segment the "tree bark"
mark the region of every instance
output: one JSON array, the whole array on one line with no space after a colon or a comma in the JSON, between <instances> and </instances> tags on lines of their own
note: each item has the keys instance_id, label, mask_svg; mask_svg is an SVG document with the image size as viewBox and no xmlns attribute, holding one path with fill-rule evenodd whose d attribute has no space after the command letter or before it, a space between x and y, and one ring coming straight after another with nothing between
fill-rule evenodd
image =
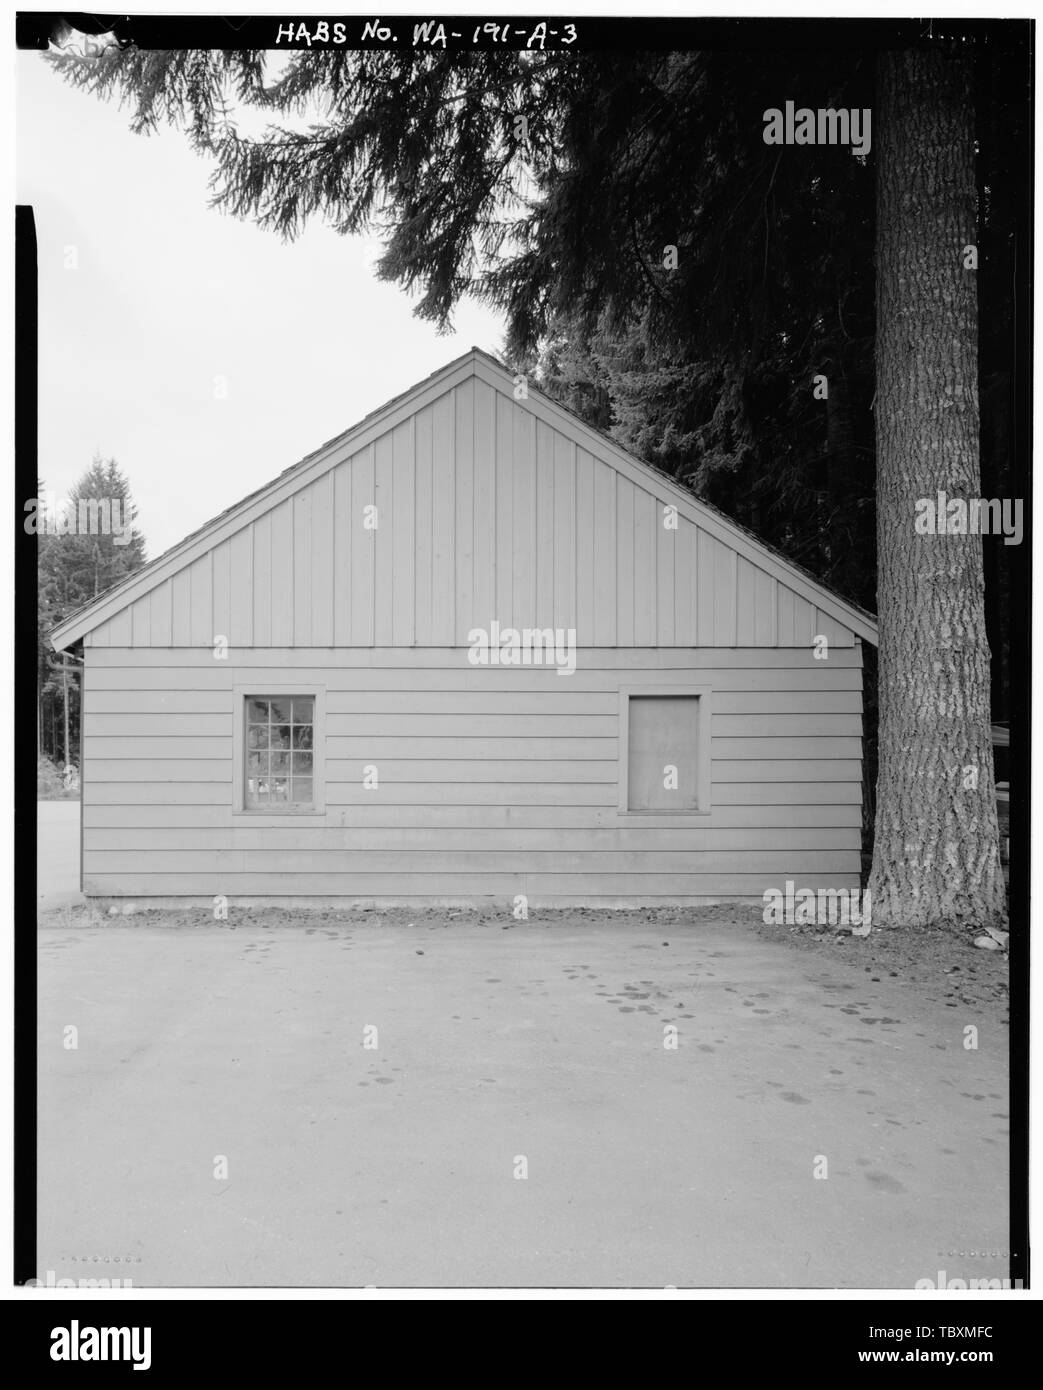
<instances>
[{"instance_id":1,"label":"tree bark","mask_svg":"<svg viewBox=\"0 0 1043 1390\"><path fill-rule=\"evenodd\" d=\"M877 398L879 685L879 769L874 852L870 883L874 921L883 925L993 924L1005 916L990 731L990 655L985 631L982 539L970 534L918 534L914 528L918 499L980 497L976 272L964 266L964 248L976 243L973 59L964 46L938 46L880 55L875 126L877 170Z\"/></svg>"}]
</instances>

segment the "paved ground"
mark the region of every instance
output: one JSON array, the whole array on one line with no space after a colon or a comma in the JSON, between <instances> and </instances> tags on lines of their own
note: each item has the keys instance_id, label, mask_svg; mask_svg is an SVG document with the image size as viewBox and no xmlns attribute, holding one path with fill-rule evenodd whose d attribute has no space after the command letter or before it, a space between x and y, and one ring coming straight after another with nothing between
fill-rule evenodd
<instances>
[{"instance_id":1,"label":"paved ground","mask_svg":"<svg viewBox=\"0 0 1043 1390\"><path fill-rule=\"evenodd\" d=\"M37 900L41 909L53 909L84 901L80 891L80 802L75 800L63 801L41 801L37 803Z\"/></svg>"},{"instance_id":2,"label":"paved ground","mask_svg":"<svg viewBox=\"0 0 1043 1390\"><path fill-rule=\"evenodd\" d=\"M76 909L44 918L40 960L40 1274L127 1279L139 1285L787 1286L906 1287L933 1277L1004 1277L1006 1271L1006 1032L975 1007L926 999L900 979L869 977L852 941L850 959L791 949L719 911L664 919L570 913L509 925L509 917L309 917L270 912L195 925L154 914L91 926ZM963 1048L965 1026L980 1028L978 1050ZM62 1046L67 1024L78 1029L76 1050ZM669 1025L677 1028L677 1050L663 1047ZM227 1159L227 1178L214 1178L218 1155ZM377 1030L375 1051L364 1046L368 1026Z\"/></svg>"}]
</instances>

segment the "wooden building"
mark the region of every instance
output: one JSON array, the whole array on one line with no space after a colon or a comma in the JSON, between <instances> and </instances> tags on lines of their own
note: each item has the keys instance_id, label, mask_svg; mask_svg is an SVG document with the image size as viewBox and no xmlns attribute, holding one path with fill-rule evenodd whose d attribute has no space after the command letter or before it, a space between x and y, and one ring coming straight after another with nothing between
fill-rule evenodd
<instances>
[{"instance_id":1,"label":"wooden building","mask_svg":"<svg viewBox=\"0 0 1043 1390\"><path fill-rule=\"evenodd\" d=\"M63 622L52 638L58 651L83 643L83 891L92 896L141 899L302 898L358 902L507 903L625 905L760 899L768 887L858 888L860 860L862 640L876 641L874 621L726 519L474 349L400 396Z\"/></svg>"}]
</instances>

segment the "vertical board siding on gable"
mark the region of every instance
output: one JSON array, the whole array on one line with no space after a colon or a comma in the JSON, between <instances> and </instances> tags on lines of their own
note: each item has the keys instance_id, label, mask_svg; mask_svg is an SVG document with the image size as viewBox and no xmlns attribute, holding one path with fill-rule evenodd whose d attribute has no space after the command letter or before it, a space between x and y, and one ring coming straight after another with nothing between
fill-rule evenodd
<instances>
[{"instance_id":1,"label":"vertical board siding on gable","mask_svg":"<svg viewBox=\"0 0 1043 1390\"><path fill-rule=\"evenodd\" d=\"M343 463L333 471L332 541L333 553L332 595L334 619L333 630L333 645L348 646L351 640L351 603L352 599L351 560L353 549L357 545L352 510L352 475L350 463Z\"/></svg>"},{"instance_id":2,"label":"vertical board siding on gable","mask_svg":"<svg viewBox=\"0 0 1043 1390\"><path fill-rule=\"evenodd\" d=\"M147 595L135 601L131 608L132 636L132 646L151 646L149 600Z\"/></svg>"},{"instance_id":3,"label":"vertical board siding on gable","mask_svg":"<svg viewBox=\"0 0 1043 1390\"><path fill-rule=\"evenodd\" d=\"M132 617L129 607L113 617L109 635L110 645L131 645L133 637Z\"/></svg>"},{"instance_id":4,"label":"vertical board siding on gable","mask_svg":"<svg viewBox=\"0 0 1043 1390\"><path fill-rule=\"evenodd\" d=\"M616 482L617 547L616 558L616 616L618 645L626 647L635 645L635 528L634 510L635 490L626 478L618 476ZM592 518L589 513L584 528L589 531L591 552L596 549L597 539L593 533Z\"/></svg>"},{"instance_id":5,"label":"vertical board siding on gable","mask_svg":"<svg viewBox=\"0 0 1043 1390\"><path fill-rule=\"evenodd\" d=\"M213 594L212 577L213 551L208 551L190 566L191 642L194 646L213 646Z\"/></svg>"},{"instance_id":6,"label":"vertical board siding on gable","mask_svg":"<svg viewBox=\"0 0 1043 1390\"><path fill-rule=\"evenodd\" d=\"M214 639L221 635L230 642L231 610L230 579L230 544L226 541L217 546L212 553L213 613L213 627Z\"/></svg>"},{"instance_id":7,"label":"vertical board siding on gable","mask_svg":"<svg viewBox=\"0 0 1043 1390\"><path fill-rule=\"evenodd\" d=\"M696 558L697 566L696 592L697 596L697 632L699 645L713 645L716 637L715 626L716 581L715 550L718 543L707 533L699 528L697 532Z\"/></svg>"},{"instance_id":8,"label":"vertical board siding on gable","mask_svg":"<svg viewBox=\"0 0 1043 1390\"><path fill-rule=\"evenodd\" d=\"M694 646L697 640L696 619L696 528L688 525L680 525L674 536L674 569L672 578L674 613L674 643L679 646Z\"/></svg>"},{"instance_id":9,"label":"vertical board siding on gable","mask_svg":"<svg viewBox=\"0 0 1043 1390\"><path fill-rule=\"evenodd\" d=\"M432 405L432 489L434 501L432 516L433 543L432 566L432 641L437 645L452 645L455 640L455 533L456 521L454 445L455 429L455 402L450 392Z\"/></svg>"},{"instance_id":10,"label":"vertical board siding on gable","mask_svg":"<svg viewBox=\"0 0 1043 1390\"><path fill-rule=\"evenodd\" d=\"M515 483L513 474L514 438L513 403L501 392L492 392L495 421L495 435L493 441L495 464L495 535L496 555L495 576L496 580L495 611L506 626L514 625L515 604L514 595L514 536L515 516L514 505Z\"/></svg>"},{"instance_id":11,"label":"vertical board siding on gable","mask_svg":"<svg viewBox=\"0 0 1043 1390\"><path fill-rule=\"evenodd\" d=\"M374 578L370 601L373 606L373 643L378 646L394 646L395 534L395 515L393 503L394 468L394 440L392 434L385 434L376 443L374 453L374 492L372 500L376 508L376 527L374 533Z\"/></svg>"},{"instance_id":12,"label":"vertical board siding on gable","mask_svg":"<svg viewBox=\"0 0 1043 1390\"><path fill-rule=\"evenodd\" d=\"M449 390L215 547L89 634L89 646L210 646L215 635L226 634L233 646L447 646L464 643L472 627L575 627L579 646L691 647L809 647L820 634L834 647L850 647L855 639L848 629L701 525L679 516L676 530L664 525L667 501L653 477L641 485L500 390L475 377ZM365 526L365 509L376 506L377 526Z\"/></svg>"},{"instance_id":13,"label":"vertical board siding on gable","mask_svg":"<svg viewBox=\"0 0 1043 1390\"><path fill-rule=\"evenodd\" d=\"M413 417L392 431L392 462L391 531L393 538L392 626L392 645L409 646L415 643L416 541L415 528L416 476L416 444Z\"/></svg>"},{"instance_id":14,"label":"vertical board siding on gable","mask_svg":"<svg viewBox=\"0 0 1043 1390\"><path fill-rule=\"evenodd\" d=\"M757 568L755 577L756 591L755 622L753 644L759 646L775 646L777 641L778 595L778 584L776 578Z\"/></svg>"},{"instance_id":15,"label":"vertical board siding on gable","mask_svg":"<svg viewBox=\"0 0 1043 1390\"><path fill-rule=\"evenodd\" d=\"M755 637L756 625L756 569L743 557L738 557L736 575L736 645L747 646L756 645Z\"/></svg>"},{"instance_id":16,"label":"vertical board siding on gable","mask_svg":"<svg viewBox=\"0 0 1043 1390\"><path fill-rule=\"evenodd\" d=\"M175 647L191 645L191 590L189 569L185 569L172 576L172 643ZM118 645L118 621L120 614L113 618L112 645Z\"/></svg>"},{"instance_id":17,"label":"vertical board siding on gable","mask_svg":"<svg viewBox=\"0 0 1043 1390\"><path fill-rule=\"evenodd\" d=\"M555 431L553 443L555 500L553 528L553 626L566 630L576 627L576 523L575 500L575 448L570 440Z\"/></svg>"},{"instance_id":18,"label":"vertical board siding on gable","mask_svg":"<svg viewBox=\"0 0 1043 1390\"><path fill-rule=\"evenodd\" d=\"M530 619L521 618L520 627L553 627L554 599L555 487L554 433L542 420L536 422L536 541L535 558L536 580L536 605Z\"/></svg>"},{"instance_id":19,"label":"vertical board siding on gable","mask_svg":"<svg viewBox=\"0 0 1043 1390\"><path fill-rule=\"evenodd\" d=\"M790 647L796 645L795 640L794 593L780 585L777 600L777 645L784 647Z\"/></svg>"},{"instance_id":20,"label":"vertical board siding on gable","mask_svg":"<svg viewBox=\"0 0 1043 1390\"><path fill-rule=\"evenodd\" d=\"M537 522L536 515L536 420L516 402L511 404L514 425L512 450L514 479L512 502L514 525L512 540L513 550L513 624L523 628L526 624L526 615L534 615L536 607L536 580L535 567Z\"/></svg>"},{"instance_id":21,"label":"vertical board siding on gable","mask_svg":"<svg viewBox=\"0 0 1043 1390\"><path fill-rule=\"evenodd\" d=\"M628 484L633 493L634 617L634 646L655 645L655 594L656 572L655 547L655 500L651 495Z\"/></svg>"},{"instance_id":22,"label":"vertical board siding on gable","mask_svg":"<svg viewBox=\"0 0 1043 1390\"><path fill-rule=\"evenodd\" d=\"M715 638L714 645L726 647L736 646L737 564L738 557L734 551L715 540L714 547L716 599L715 610Z\"/></svg>"},{"instance_id":23,"label":"vertical board siding on gable","mask_svg":"<svg viewBox=\"0 0 1043 1390\"><path fill-rule=\"evenodd\" d=\"M846 638L849 634L835 620L820 610L816 610L815 617L815 636L826 636L830 647L848 645Z\"/></svg>"},{"instance_id":24,"label":"vertical board siding on gable","mask_svg":"<svg viewBox=\"0 0 1043 1390\"><path fill-rule=\"evenodd\" d=\"M415 435L415 601L414 618L416 643L421 646L433 644L433 551L434 533L432 455L433 439L432 434L433 424L431 407L426 407L417 414L414 421Z\"/></svg>"},{"instance_id":25,"label":"vertical board siding on gable","mask_svg":"<svg viewBox=\"0 0 1043 1390\"><path fill-rule=\"evenodd\" d=\"M671 646L675 641L676 609L676 558L678 530L666 524L671 517L664 505L653 501L653 525L655 537L656 559L655 604L657 629L656 634L656 645Z\"/></svg>"},{"instance_id":26,"label":"vertical board siding on gable","mask_svg":"<svg viewBox=\"0 0 1043 1390\"><path fill-rule=\"evenodd\" d=\"M271 641L273 646L288 646L294 642L293 630L294 610L293 597L294 553L293 498L278 505L271 514Z\"/></svg>"},{"instance_id":27,"label":"vertical board siding on gable","mask_svg":"<svg viewBox=\"0 0 1043 1390\"><path fill-rule=\"evenodd\" d=\"M617 473L598 459L594 459L594 484L593 526L594 536L594 595L593 646L617 646L616 578L618 545L617 514ZM577 641L586 640L577 634Z\"/></svg>"},{"instance_id":28,"label":"vertical board siding on gable","mask_svg":"<svg viewBox=\"0 0 1043 1390\"><path fill-rule=\"evenodd\" d=\"M802 647L811 645L816 632L816 610L811 604L798 595L794 595L794 646Z\"/></svg>"},{"instance_id":29,"label":"vertical board siding on gable","mask_svg":"<svg viewBox=\"0 0 1043 1390\"><path fill-rule=\"evenodd\" d=\"M299 492L292 500L293 550L292 614L292 639L294 643L307 646L318 645L312 638L312 608L313 602L311 562L312 558L312 519L311 512L314 499L314 487Z\"/></svg>"},{"instance_id":30,"label":"vertical board siding on gable","mask_svg":"<svg viewBox=\"0 0 1043 1390\"><path fill-rule=\"evenodd\" d=\"M496 561L497 539L496 514L497 501L496 434L496 394L485 383L475 380L474 385L474 591L473 612L480 616L477 624L486 627L492 617L499 617L496 605Z\"/></svg>"},{"instance_id":31,"label":"vertical board siding on gable","mask_svg":"<svg viewBox=\"0 0 1043 1390\"><path fill-rule=\"evenodd\" d=\"M253 628L253 645L261 647L273 645L271 634L271 588L272 584L271 553L272 514L268 513L258 518L253 524L252 570Z\"/></svg>"},{"instance_id":32,"label":"vertical board siding on gable","mask_svg":"<svg viewBox=\"0 0 1043 1390\"><path fill-rule=\"evenodd\" d=\"M333 645L334 617L334 586L333 582L335 505L334 492L335 475L331 472L316 482L313 487L311 535L307 538L311 556L311 588L312 598L311 615L313 644L317 646ZM295 633L295 644L300 644L300 637Z\"/></svg>"},{"instance_id":33,"label":"vertical board siding on gable","mask_svg":"<svg viewBox=\"0 0 1043 1390\"><path fill-rule=\"evenodd\" d=\"M455 643L466 643L468 631L475 625L484 626L487 620L479 616L474 606L474 563L475 541L474 476L474 382L468 382L454 390L453 435L454 443L451 458L455 459L455 489L456 511L455 536L455 573L456 579L455 602Z\"/></svg>"},{"instance_id":34,"label":"vertical board siding on gable","mask_svg":"<svg viewBox=\"0 0 1043 1390\"><path fill-rule=\"evenodd\" d=\"M587 451L578 448L576 452L576 621L577 633L592 633L594 620L594 558L593 511L593 459Z\"/></svg>"},{"instance_id":35,"label":"vertical board siding on gable","mask_svg":"<svg viewBox=\"0 0 1043 1390\"><path fill-rule=\"evenodd\" d=\"M89 770L83 799L86 889L89 893L134 896L286 895L445 900L526 893L532 902L599 900L628 904L735 897L753 900L788 877L814 887L856 887L860 863L861 668L858 649L819 663L809 653L758 650L582 649L575 676L566 681L543 669L472 668L463 647L332 651L324 648L231 649L228 661L214 662L207 651L108 649L88 649L83 741ZM620 688L712 687L710 815L696 824L646 825L618 819ZM326 686L326 813L313 818L232 817L234 689L297 681ZM382 767L379 793L362 789L362 766L375 757Z\"/></svg>"},{"instance_id":36,"label":"vertical board siding on gable","mask_svg":"<svg viewBox=\"0 0 1043 1390\"><path fill-rule=\"evenodd\" d=\"M374 504L375 488L375 448L370 446L352 459L351 464L351 601L350 644L365 646L374 642L374 590L376 570L376 548L378 531L365 525L366 509Z\"/></svg>"},{"instance_id":37,"label":"vertical board siding on gable","mask_svg":"<svg viewBox=\"0 0 1043 1390\"><path fill-rule=\"evenodd\" d=\"M254 644L254 595L255 591L254 570L254 536L255 524L232 536L229 541L230 591L230 641L233 646L250 646Z\"/></svg>"},{"instance_id":38,"label":"vertical board siding on gable","mask_svg":"<svg viewBox=\"0 0 1043 1390\"><path fill-rule=\"evenodd\" d=\"M168 579L162 582L147 596L150 604L150 644L159 647L172 646L172 581Z\"/></svg>"},{"instance_id":39,"label":"vertical board siding on gable","mask_svg":"<svg viewBox=\"0 0 1043 1390\"><path fill-rule=\"evenodd\" d=\"M740 556L737 560L737 602L736 645L741 646L774 646L777 627L777 598L774 578Z\"/></svg>"}]
</instances>

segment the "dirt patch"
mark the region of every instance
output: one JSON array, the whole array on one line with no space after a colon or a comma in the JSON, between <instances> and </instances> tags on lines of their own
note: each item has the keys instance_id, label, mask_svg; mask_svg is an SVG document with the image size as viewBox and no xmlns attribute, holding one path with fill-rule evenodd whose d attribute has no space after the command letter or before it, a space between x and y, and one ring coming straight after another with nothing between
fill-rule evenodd
<instances>
[{"instance_id":1,"label":"dirt patch","mask_svg":"<svg viewBox=\"0 0 1043 1390\"><path fill-rule=\"evenodd\" d=\"M897 979L927 1000L951 1007L972 1006L986 1011L1006 1027L1009 1021L1009 975L1007 951L988 951L972 945L979 932L941 928L875 928L864 938L818 926L780 927L763 923L759 909L751 909L747 924L762 939L781 940L789 946L831 961L842 960L874 981Z\"/></svg>"},{"instance_id":2,"label":"dirt patch","mask_svg":"<svg viewBox=\"0 0 1043 1390\"><path fill-rule=\"evenodd\" d=\"M820 926L781 926L764 924L760 907L723 903L715 906L608 910L596 908L533 909L527 921L516 920L506 908L498 905L460 908L356 907L320 909L230 906L222 925L230 930L299 927L303 933L361 926L424 926L434 933L454 924L487 930L530 931L553 928L610 927L615 923L656 929L660 947L669 947L670 932L692 931L702 924L731 927L808 954L809 961L841 962L873 981L896 981L928 1001L951 1007L976 1007L1004 1026L1008 1023L1008 960L1006 951L986 951L972 945L977 932L941 928L891 929L875 928L864 938ZM141 926L176 931L215 925L212 909L203 907L169 910L141 910L111 915L92 905L76 905L40 914L40 926L77 930L97 926L134 928Z\"/></svg>"}]
</instances>

